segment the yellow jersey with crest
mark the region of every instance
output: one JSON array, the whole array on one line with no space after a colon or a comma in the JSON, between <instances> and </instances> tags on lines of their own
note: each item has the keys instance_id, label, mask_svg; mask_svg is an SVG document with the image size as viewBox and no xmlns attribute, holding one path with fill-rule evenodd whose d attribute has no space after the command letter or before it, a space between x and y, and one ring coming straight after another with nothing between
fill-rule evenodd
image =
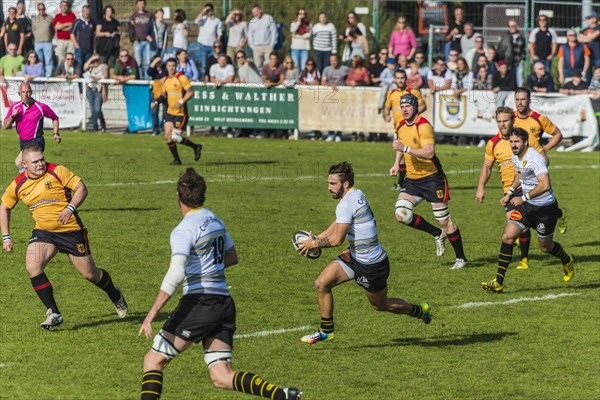
<instances>
[{"instance_id":1,"label":"yellow jersey with crest","mask_svg":"<svg viewBox=\"0 0 600 400\"><path fill-rule=\"evenodd\" d=\"M173 77L167 76L164 80L162 85L164 93L167 99L168 106L167 113L174 116L185 116L187 110L186 109L185 105L180 107L178 103L185 95L186 91L191 88L191 83L187 77L178 71Z\"/></svg>"},{"instance_id":2,"label":"yellow jersey with crest","mask_svg":"<svg viewBox=\"0 0 600 400\"><path fill-rule=\"evenodd\" d=\"M398 124L396 132L398 138L404 146L410 147L414 149L420 149L427 145L435 144L435 137L432 126L426 118L418 115L414 123L409 125L404 119ZM406 177L412 179L420 179L438 173L443 173L440 161L435 154L432 160L417 157L410 154L405 153L404 157L406 161Z\"/></svg>"}]
</instances>

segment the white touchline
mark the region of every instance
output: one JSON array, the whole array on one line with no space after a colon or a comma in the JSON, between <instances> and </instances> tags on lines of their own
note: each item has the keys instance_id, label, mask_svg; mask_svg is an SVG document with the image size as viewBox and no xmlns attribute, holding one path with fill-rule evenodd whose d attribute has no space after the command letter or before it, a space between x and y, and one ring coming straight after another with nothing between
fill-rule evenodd
<instances>
[{"instance_id":1,"label":"white touchline","mask_svg":"<svg viewBox=\"0 0 600 400\"><path fill-rule=\"evenodd\" d=\"M551 300L563 297L576 296L582 293L560 293L558 294L550 294L539 297L521 298L516 298L501 302L471 302L460 305L455 308L467 308L487 306L500 305L505 305L517 303L522 302Z\"/></svg>"},{"instance_id":2,"label":"white touchline","mask_svg":"<svg viewBox=\"0 0 600 400\"><path fill-rule=\"evenodd\" d=\"M239 339L255 337L270 336L268 335L281 334L291 332L307 330L311 328L311 326L302 326L298 327L283 329L265 331L261 331L252 333L244 334L240 334L234 335L234 339Z\"/></svg>"}]
</instances>

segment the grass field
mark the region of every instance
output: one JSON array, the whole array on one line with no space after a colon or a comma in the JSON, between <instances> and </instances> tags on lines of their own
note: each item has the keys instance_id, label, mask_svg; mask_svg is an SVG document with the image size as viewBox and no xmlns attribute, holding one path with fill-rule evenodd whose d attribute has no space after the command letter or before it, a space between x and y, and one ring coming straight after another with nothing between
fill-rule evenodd
<instances>
[{"instance_id":1,"label":"grass field","mask_svg":"<svg viewBox=\"0 0 600 400\"><path fill-rule=\"evenodd\" d=\"M474 200L479 168L483 159L482 149L439 146L437 150L451 183L451 211L462 232L471 268L451 272L453 257L451 247L442 259L435 258L434 239L393 221L395 194L389 190L394 181L386 174L393 158L390 144L302 142L211 138L193 138L205 144L202 160L193 164L191 149L179 148L185 166L171 168L168 150L160 137L97 135L65 132L63 144L47 143L46 160L68 166L85 180L90 192L80 214L90 233L91 248L98 264L109 271L129 302L131 315L119 321L110 302L101 291L77 275L65 255L58 255L46 269L66 322L54 332L39 329L45 310L33 292L24 268L24 255L33 222L22 203L13 212L11 233L15 242L15 253L0 256L0 399L138 399L142 360L152 343L136 334L155 297L169 262L169 234L182 217L175 198L175 181L186 166L194 166L208 180L207 206L225 221L240 254L240 263L226 272L238 310L238 338L235 343L234 368L252 371L275 383L300 387L308 400L443 399L600 399L600 154L596 153L551 153L551 180L561 205L569 210L569 232L556 238L577 257L575 277L565 285L560 265L552 256L543 256L533 240L529 270L517 271L512 263L502 295L487 295L479 287L481 281L492 279L505 216L498 204L501 187L496 175L488 185L486 202L479 206ZM342 249L327 249L318 261L296 256L289 239L296 229L322 230L333 220L336 203L326 190L327 167L344 159L354 163L357 187L364 191L378 220L379 237L391 260L390 294L414 302L430 302L435 320L427 326L411 318L372 311L361 289L352 282L334 289L336 304L336 341L310 347L299 342L299 337L316 329L319 319L313 282L324 266ZM199 346L178 357L165 372L164 399L245 399L244 395L212 388ZM1 190L16 176L12 163L19 145L14 131L0 131ZM153 327L157 331L177 302L172 299ZM433 221L429 206L421 205L417 212ZM291 330L266 336L252 334L272 330Z\"/></svg>"}]
</instances>

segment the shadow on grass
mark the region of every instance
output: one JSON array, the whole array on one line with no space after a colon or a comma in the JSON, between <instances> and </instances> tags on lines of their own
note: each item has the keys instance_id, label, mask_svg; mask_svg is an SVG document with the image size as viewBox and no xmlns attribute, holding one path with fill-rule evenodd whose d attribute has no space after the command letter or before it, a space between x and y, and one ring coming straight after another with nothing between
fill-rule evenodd
<instances>
[{"instance_id":1,"label":"shadow on grass","mask_svg":"<svg viewBox=\"0 0 600 400\"><path fill-rule=\"evenodd\" d=\"M530 254L528 258L530 267L534 267L539 266L544 267L556 265L560 267L560 261L556 258L549 254L542 254L538 253L536 254ZM474 267L497 265L497 258L487 257L483 259L474 259L469 260L469 268ZM600 262L600 254L578 255L575 252L575 268L577 268L577 263L582 262ZM520 253L516 248L515 250L511 264L511 269L517 266L520 259ZM590 244L585 244L591 246L593 242L588 243ZM536 262L533 265L532 262Z\"/></svg>"},{"instance_id":2,"label":"shadow on grass","mask_svg":"<svg viewBox=\"0 0 600 400\"><path fill-rule=\"evenodd\" d=\"M277 161L273 161L271 160L265 161L260 161L257 160L253 161L242 161L224 162L226 161L220 162L208 162L204 163L205 166L209 166L230 165L264 165L277 164L281 162Z\"/></svg>"},{"instance_id":3,"label":"shadow on grass","mask_svg":"<svg viewBox=\"0 0 600 400\"><path fill-rule=\"evenodd\" d=\"M68 329L62 329L65 330L72 330L76 331L82 329L89 328L93 328L105 325L113 324L118 323L135 322L141 324L144 320L147 314L145 313L130 313L128 316L122 319L118 318L115 314L106 315L111 319L91 321L87 323L74 325ZM163 321L167 319L168 313L161 312L156 316L155 321Z\"/></svg>"},{"instance_id":4,"label":"shadow on grass","mask_svg":"<svg viewBox=\"0 0 600 400\"><path fill-rule=\"evenodd\" d=\"M600 246L600 241L590 241L592 242L579 243L574 245L574 247L578 247L591 246L595 247Z\"/></svg>"},{"instance_id":5,"label":"shadow on grass","mask_svg":"<svg viewBox=\"0 0 600 400\"><path fill-rule=\"evenodd\" d=\"M122 207L118 208L101 208L83 209L84 213L93 212L117 211L129 212L131 212L157 211L162 209L155 207Z\"/></svg>"},{"instance_id":6,"label":"shadow on grass","mask_svg":"<svg viewBox=\"0 0 600 400\"><path fill-rule=\"evenodd\" d=\"M359 346L354 346L349 348L379 348L386 347L409 346L437 347L458 346L466 346L481 343L491 343L503 340L505 338L518 335L518 332L497 332L495 333L482 333L460 334L444 335L436 337L422 338L424 337L406 338L400 338L392 339L392 343L378 344Z\"/></svg>"}]
</instances>

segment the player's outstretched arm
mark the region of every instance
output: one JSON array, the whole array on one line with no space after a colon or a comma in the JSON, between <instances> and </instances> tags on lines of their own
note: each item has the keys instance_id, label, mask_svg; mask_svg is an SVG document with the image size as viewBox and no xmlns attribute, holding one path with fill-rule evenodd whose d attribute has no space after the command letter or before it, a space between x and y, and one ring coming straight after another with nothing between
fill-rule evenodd
<instances>
[{"instance_id":1,"label":"player's outstretched arm","mask_svg":"<svg viewBox=\"0 0 600 400\"><path fill-rule=\"evenodd\" d=\"M10 225L11 209L1 202L0 207L0 226L2 234L3 240L3 247L4 251L9 252L13 252L13 245L12 241L10 237Z\"/></svg>"}]
</instances>

